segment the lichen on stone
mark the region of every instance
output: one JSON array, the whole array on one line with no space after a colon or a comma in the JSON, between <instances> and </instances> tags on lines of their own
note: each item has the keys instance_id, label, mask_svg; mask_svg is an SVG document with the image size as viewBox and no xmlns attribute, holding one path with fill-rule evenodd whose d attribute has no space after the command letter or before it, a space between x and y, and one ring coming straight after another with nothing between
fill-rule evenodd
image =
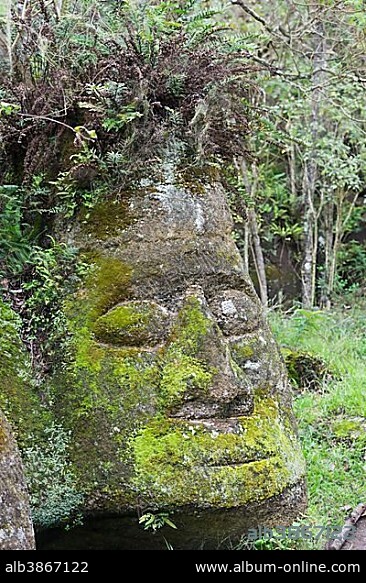
<instances>
[{"instance_id":1,"label":"lichen on stone","mask_svg":"<svg viewBox=\"0 0 366 583\"><path fill-rule=\"evenodd\" d=\"M28 494L26 487L21 460L15 441L11 434L11 430L9 425L0 410L0 550L30 550L35 548L34 535L31 521Z\"/></svg>"}]
</instances>

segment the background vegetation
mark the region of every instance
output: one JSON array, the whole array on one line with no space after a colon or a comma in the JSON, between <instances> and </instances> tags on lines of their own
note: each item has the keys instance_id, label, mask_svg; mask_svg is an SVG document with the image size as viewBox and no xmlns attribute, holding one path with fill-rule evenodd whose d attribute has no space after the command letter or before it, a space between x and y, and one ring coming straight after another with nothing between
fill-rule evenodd
<instances>
[{"instance_id":1,"label":"background vegetation","mask_svg":"<svg viewBox=\"0 0 366 583\"><path fill-rule=\"evenodd\" d=\"M190 166L206 164L221 168L235 218L235 236L245 264L254 277L263 304L271 306L272 325L286 357L296 390L295 406L308 465L310 505L306 520L316 524L339 524L348 510L361 500L365 468L365 396L366 354L363 293L366 268L365 190L366 136L365 3L361 0L327 0L199 1L148 1L43 0L0 0L0 281L2 295L22 318L22 335L41 385L68 342L59 303L86 267L76 261L76 250L57 242L56 231L82 207L87 214L96 202L115 197L145 172L150 176L168 154ZM44 466L52 473L57 466L57 452L45 452ZM31 476L36 470L35 451L25 452ZM319 378L306 383L306 374L317 369ZM300 369L295 367L292 354L300 351Z\"/></svg>"}]
</instances>

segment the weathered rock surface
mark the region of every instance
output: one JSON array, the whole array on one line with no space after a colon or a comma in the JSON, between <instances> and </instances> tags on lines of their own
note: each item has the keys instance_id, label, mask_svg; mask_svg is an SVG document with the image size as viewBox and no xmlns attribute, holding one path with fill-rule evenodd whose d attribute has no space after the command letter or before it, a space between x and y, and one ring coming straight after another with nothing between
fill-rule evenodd
<instances>
[{"instance_id":1,"label":"weathered rock surface","mask_svg":"<svg viewBox=\"0 0 366 583\"><path fill-rule=\"evenodd\" d=\"M0 550L28 550L33 549L35 544L33 529L30 518L30 513L28 499L28 493L25 484L22 465L19 453L14 438L12 437L10 427L2 413L0 411Z\"/></svg>"},{"instance_id":2,"label":"weathered rock surface","mask_svg":"<svg viewBox=\"0 0 366 583\"><path fill-rule=\"evenodd\" d=\"M64 303L72 340L68 361L48 380L48 399L41 399L29 378L31 371L18 334L19 322L8 307L0 303L0 348L7 347L0 362L0 371L4 382L0 392L0 406L17 431L18 442L27 454L27 471L37 524L43 527L61 523L81 509L85 514L102 516L116 514L130 521L131 548L138 547L137 515L142 512L167 512L179 528L168 532L174 548L216 548L224 540L237 538L248 528L259 523L269 525L289 523L305 506L304 463L297 439L285 367L232 237L232 223L222 187L214 175L184 175L176 172L165 178L126 192L81 214L66 227L61 237L79 248L91 268L79 290ZM148 544L145 534L140 547L161 545L154 536ZM15 497L7 512L17 511Z\"/></svg>"},{"instance_id":3,"label":"weathered rock surface","mask_svg":"<svg viewBox=\"0 0 366 583\"><path fill-rule=\"evenodd\" d=\"M291 396L283 363L263 315L261 307L232 238L232 224L223 189L215 177L204 176L188 179L177 172L173 178L121 193L116 200L101 204L69 226L67 240L78 247L92 267L83 287L65 306L74 340L74 357L66 372L62 370L54 380L56 408L73 437L73 463L87 500L85 507L92 512L136 512L136 508L181 514L180 546L198 546L228 535L235 538L259 520L267 524L283 524L292 520L304 507L304 463L297 439L291 407Z\"/></svg>"}]
</instances>

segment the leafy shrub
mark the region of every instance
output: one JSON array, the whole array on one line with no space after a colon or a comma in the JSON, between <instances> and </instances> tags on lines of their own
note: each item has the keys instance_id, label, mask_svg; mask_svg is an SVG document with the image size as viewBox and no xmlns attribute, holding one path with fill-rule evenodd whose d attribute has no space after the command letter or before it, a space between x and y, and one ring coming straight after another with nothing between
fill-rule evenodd
<instances>
[{"instance_id":1,"label":"leafy shrub","mask_svg":"<svg viewBox=\"0 0 366 583\"><path fill-rule=\"evenodd\" d=\"M19 275L23 271L25 266L31 262L32 249L31 238L31 227L23 221L23 212L21 200L18 194L18 187L13 185L7 185L5 186L0 186L0 277Z\"/></svg>"},{"instance_id":2,"label":"leafy shrub","mask_svg":"<svg viewBox=\"0 0 366 583\"><path fill-rule=\"evenodd\" d=\"M3 75L0 96L0 184L13 186L3 186L0 210L0 269L3 277L11 280L12 288L22 289L17 307L25 321L24 334L37 358L52 361L54 340L64 335L60 308L63 295L74 274L75 256L73 251L53 241L54 225L70 219L80 207L90 208L103 198L114 197L145 172L151 176L171 147L187 163L224 159L245 151L245 136L250 130L249 101L253 86L249 78L253 66L247 54L245 36L232 36L216 23L217 11L201 9L204 3L197 1L97 3L80 0L60 6L54 3L32 0L21 17L15 9L9 25L15 36L6 57L0 57ZM44 357L38 358L40 346Z\"/></svg>"},{"instance_id":3,"label":"leafy shrub","mask_svg":"<svg viewBox=\"0 0 366 583\"><path fill-rule=\"evenodd\" d=\"M31 496L32 515L35 525L41 528L47 528L61 524L66 524L79 519L78 510L83 498L77 487L76 479L68 459L68 452L70 444L70 435L61 426L55 423L46 429L42 445L36 444L23 450L23 458L28 485Z\"/></svg>"},{"instance_id":4,"label":"leafy shrub","mask_svg":"<svg viewBox=\"0 0 366 583\"><path fill-rule=\"evenodd\" d=\"M352 240L343 244L338 254L337 287L338 292L351 289L349 288L362 286L365 280L366 272L366 246L357 241Z\"/></svg>"},{"instance_id":5,"label":"leafy shrub","mask_svg":"<svg viewBox=\"0 0 366 583\"><path fill-rule=\"evenodd\" d=\"M51 180L57 179L58 173L68 171L70 156L86 145L103 161L110 151L119 153L131 174L138 161L141 169L146 166L146 160L155 164L172 137L186 145L190 153L198 153L202 158L219 157L231 159L233 154L245 152L245 136L249 131L249 96L253 89L249 74L253 67L246 51L246 39L223 34L215 19L218 12L198 9L200 2L171 1L154 3L104 3L96 10L79 1L60 16L54 5L35 0L30 5L25 23L13 18L18 28L17 42L13 48L13 71L4 78L4 99L0 117L0 130L3 140L1 159L18 180L29 182L34 174L44 173ZM93 182L95 166L88 161L81 164L79 170L84 170L84 183L90 170ZM34 74L35 56L39 62L38 73ZM104 179L110 178L109 173L104 173ZM97 170L103 174L103 164Z\"/></svg>"},{"instance_id":6,"label":"leafy shrub","mask_svg":"<svg viewBox=\"0 0 366 583\"><path fill-rule=\"evenodd\" d=\"M160 513L154 514L150 513L146 513L139 518L139 524L143 525L144 530L150 530L154 533L165 526L168 526L174 529L177 529L177 527L170 518L168 513Z\"/></svg>"}]
</instances>

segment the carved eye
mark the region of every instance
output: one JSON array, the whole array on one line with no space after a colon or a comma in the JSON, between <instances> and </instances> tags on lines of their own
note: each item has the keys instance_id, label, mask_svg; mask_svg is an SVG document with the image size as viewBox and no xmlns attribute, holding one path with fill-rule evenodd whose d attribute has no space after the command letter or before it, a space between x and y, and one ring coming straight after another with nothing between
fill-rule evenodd
<instances>
[{"instance_id":1,"label":"carved eye","mask_svg":"<svg viewBox=\"0 0 366 583\"><path fill-rule=\"evenodd\" d=\"M258 327L261 321L261 307L259 301L238 290L225 290L214 298L210 304L210 308L216 319L221 329L226 336L235 335L241 335L254 330Z\"/></svg>"},{"instance_id":2,"label":"carved eye","mask_svg":"<svg viewBox=\"0 0 366 583\"><path fill-rule=\"evenodd\" d=\"M153 346L159 343L166 338L169 327L169 312L164 308L154 302L148 301L130 301L117 305L96 320L93 326L93 331L97 339L101 342L119 346Z\"/></svg>"}]
</instances>

